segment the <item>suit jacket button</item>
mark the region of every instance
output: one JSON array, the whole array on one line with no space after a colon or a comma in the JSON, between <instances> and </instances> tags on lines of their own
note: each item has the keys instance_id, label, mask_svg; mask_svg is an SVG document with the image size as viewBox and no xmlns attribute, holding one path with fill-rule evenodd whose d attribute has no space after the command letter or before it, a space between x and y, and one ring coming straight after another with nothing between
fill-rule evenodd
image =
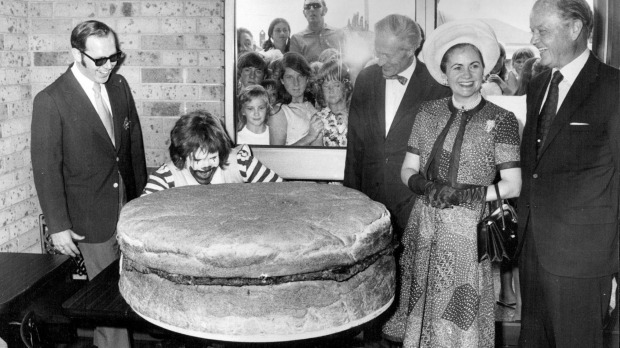
<instances>
[{"instance_id":1,"label":"suit jacket button","mask_svg":"<svg viewBox=\"0 0 620 348\"><path fill-rule=\"evenodd\" d=\"M117 157L116 156L116 161L119 162L119 158Z\"/></svg>"},{"instance_id":2,"label":"suit jacket button","mask_svg":"<svg viewBox=\"0 0 620 348\"><path fill-rule=\"evenodd\" d=\"M538 174L533 174L532 178L533 177L535 179L539 178L538 177Z\"/></svg>"},{"instance_id":3,"label":"suit jacket button","mask_svg":"<svg viewBox=\"0 0 620 348\"><path fill-rule=\"evenodd\" d=\"M114 188L118 188L118 183L114 183L113 186Z\"/></svg>"}]
</instances>

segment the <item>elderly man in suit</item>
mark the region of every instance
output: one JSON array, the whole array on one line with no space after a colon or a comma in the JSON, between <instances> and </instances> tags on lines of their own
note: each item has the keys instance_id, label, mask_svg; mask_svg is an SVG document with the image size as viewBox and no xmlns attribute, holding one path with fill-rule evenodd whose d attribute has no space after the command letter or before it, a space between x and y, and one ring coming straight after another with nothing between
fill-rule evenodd
<instances>
[{"instance_id":1,"label":"elderly man in suit","mask_svg":"<svg viewBox=\"0 0 620 348\"><path fill-rule=\"evenodd\" d=\"M113 72L122 56L115 34L106 24L96 21L87 21L79 24L73 30L71 36L71 50L74 62L70 68L54 82L35 97L33 106L31 155L36 189L55 247L62 253L74 256L81 252L90 280L120 256L116 239L116 225L122 203L139 196L146 182L146 170L143 143L139 120L129 86L123 77ZM97 328L94 335L94 344L99 347L118 347L129 346L127 331L119 329Z\"/></svg>"},{"instance_id":2,"label":"elderly man in suit","mask_svg":"<svg viewBox=\"0 0 620 348\"><path fill-rule=\"evenodd\" d=\"M521 282L523 302L520 347L603 347L603 328L607 319L614 279L618 272L618 206L620 194L620 105L618 100L620 86L619 71L602 63L589 49L587 45L593 22L592 12L585 0L537 0L530 15L530 24L533 35L531 42L540 52L542 65L552 68L533 79L528 89L527 100L527 121L524 129L521 150L523 185L518 203L520 230L519 236L523 244L520 259Z\"/></svg>"},{"instance_id":3,"label":"elderly man in suit","mask_svg":"<svg viewBox=\"0 0 620 348\"><path fill-rule=\"evenodd\" d=\"M430 75L424 63L417 60L415 54L421 43L421 32L419 26L411 18L401 15L389 15L375 24L375 47L378 63L361 71L357 78L350 106L348 140L344 178L344 185L362 191L371 198L386 205L393 217L397 233L404 230L413 205L413 193L400 180L400 172L407 148L407 143L417 111L421 102L449 96L451 92L448 88L437 83Z\"/></svg>"}]
</instances>

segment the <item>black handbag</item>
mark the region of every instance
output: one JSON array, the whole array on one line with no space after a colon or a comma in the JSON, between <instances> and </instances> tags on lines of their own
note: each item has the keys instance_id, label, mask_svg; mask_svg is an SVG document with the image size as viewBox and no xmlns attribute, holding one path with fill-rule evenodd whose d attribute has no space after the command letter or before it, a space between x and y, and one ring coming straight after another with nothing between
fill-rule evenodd
<instances>
[{"instance_id":1,"label":"black handbag","mask_svg":"<svg viewBox=\"0 0 620 348\"><path fill-rule=\"evenodd\" d=\"M497 207L494 211L491 207L491 214L482 219L478 225L477 235L478 253L478 261L480 262L487 258L492 262L501 262L503 259L510 260L514 258L518 244L517 233L517 215L514 208L500 197L498 185L494 185L497 196Z\"/></svg>"}]
</instances>

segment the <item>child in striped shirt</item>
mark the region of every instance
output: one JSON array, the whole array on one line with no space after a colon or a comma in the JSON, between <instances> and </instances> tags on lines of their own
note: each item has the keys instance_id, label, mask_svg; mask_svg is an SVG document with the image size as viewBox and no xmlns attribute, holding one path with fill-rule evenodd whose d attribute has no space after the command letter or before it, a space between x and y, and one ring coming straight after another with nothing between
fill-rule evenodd
<instances>
[{"instance_id":1,"label":"child in striped shirt","mask_svg":"<svg viewBox=\"0 0 620 348\"><path fill-rule=\"evenodd\" d=\"M219 119L204 111L196 111L180 117L171 131L171 143L169 149L171 161L165 163L150 175L142 195L180 186L231 183L281 182L282 178L265 166L253 156L248 145L240 145L233 148L231 139L226 132L222 123Z\"/></svg>"}]
</instances>

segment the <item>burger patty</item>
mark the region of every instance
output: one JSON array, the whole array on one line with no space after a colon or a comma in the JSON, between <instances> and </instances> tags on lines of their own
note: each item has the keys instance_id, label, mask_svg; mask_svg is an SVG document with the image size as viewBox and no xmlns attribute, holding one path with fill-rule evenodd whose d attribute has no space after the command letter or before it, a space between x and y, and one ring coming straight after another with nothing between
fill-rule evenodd
<instances>
[{"instance_id":1,"label":"burger patty","mask_svg":"<svg viewBox=\"0 0 620 348\"><path fill-rule=\"evenodd\" d=\"M340 266L320 271L297 274L277 276L261 275L255 278L247 277L201 277L176 274L153 268L144 266L125 257L123 259L123 270L129 272L136 272L146 274L154 274L176 284L189 285L203 285L244 286L251 285L255 286L266 285L276 285L291 282L325 280L330 280L340 282L345 281L368 268L380 258L385 255L392 255L398 244L395 242L379 252L369 256L362 260L352 265Z\"/></svg>"}]
</instances>

